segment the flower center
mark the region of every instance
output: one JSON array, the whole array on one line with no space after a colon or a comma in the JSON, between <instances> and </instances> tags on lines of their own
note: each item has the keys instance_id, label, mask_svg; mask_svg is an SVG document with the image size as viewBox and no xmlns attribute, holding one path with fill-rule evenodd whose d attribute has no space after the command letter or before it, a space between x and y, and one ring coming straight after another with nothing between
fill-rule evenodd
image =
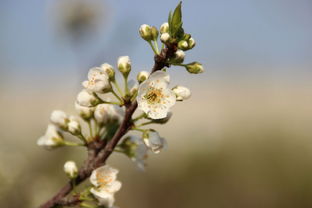
<instances>
[{"instance_id":1,"label":"flower center","mask_svg":"<svg viewBox=\"0 0 312 208\"><path fill-rule=\"evenodd\" d=\"M165 96L162 93L161 89L157 89L153 87L152 87L150 88L149 88L145 96L144 97L147 101L149 104L160 103L162 98Z\"/></svg>"},{"instance_id":2,"label":"flower center","mask_svg":"<svg viewBox=\"0 0 312 208\"><path fill-rule=\"evenodd\" d=\"M113 178L109 176L99 173L97 173L97 180L100 185L100 187L104 186L109 183L113 181Z\"/></svg>"}]
</instances>

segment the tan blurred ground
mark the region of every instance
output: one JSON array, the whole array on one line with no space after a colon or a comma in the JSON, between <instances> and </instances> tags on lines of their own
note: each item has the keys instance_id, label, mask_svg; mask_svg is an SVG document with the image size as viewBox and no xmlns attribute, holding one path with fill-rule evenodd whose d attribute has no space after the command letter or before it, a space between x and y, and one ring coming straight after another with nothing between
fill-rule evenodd
<instances>
[{"instance_id":1,"label":"tan blurred ground","mask_svg":"<svg viewBox=\"0 0 312 208\"><path fill-rule=\"evenodd\" d=\"M167 138L170 147L160 154L149 158L147 172L139 172L128 158L120 155L113 156L109 163L120 170L120 179L123 183L123 188L117 195L117 206L131 208L177 207L182 208L197 207L208 208L280 208L312 208L312 107L312 86L309 82L285 83L253 81L243 82L216 82L191 84L193 94L192 99L176 105L173 110L174 116L168 125L157 127L162 135ZM62 172L63 163L70 158L81 164L85 155L83 150L63 149L49 152L38 148L35 144L37 139L45 130L50 112L54 109L61 109L74 114L72 103L78 90L76 85L63 86L60 82L54 89L33 89L25 90L2 88L0 100L1 109L0 130L1 141L0 152L0 195L1 207L11 208L26 207L35 207L61 187L66 178Z\"/></svg>"}]
</instances>

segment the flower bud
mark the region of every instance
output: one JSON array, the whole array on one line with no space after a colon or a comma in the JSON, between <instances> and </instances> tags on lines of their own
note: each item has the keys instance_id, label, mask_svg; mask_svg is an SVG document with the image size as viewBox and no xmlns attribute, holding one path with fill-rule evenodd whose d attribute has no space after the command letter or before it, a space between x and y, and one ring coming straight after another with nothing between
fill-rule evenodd
<instances>
[{"instance_id":1,"label":"flower bud","mask_svg":"<svg viewBox=\"0 0 312 208\"><path fill-rule=\"evenodd\" d=\"M81 127L79 122L77 118L73 116L70 116L69 119L68 128L68 132L69 132L73 135L77 135L81 134Z\"/></svg>"},{"instance_id":2,"label":"flower bud","mask_svg":"<svg viewBox=\"0 0 312 208\"><path fill-rule=\"evenodd\" d=\"M108 75L110 81L116 80L115 79L115 72L113 68L110 64L106 63L105 63L101 65L102 70Z\"/></svg>"},{"instance_id":3,"label":"flower bud","mask_svg":"<svg viewBox=\"0 0 312 208\"><path fill-rule=\"evenodd\" d=\"M187 50L188 48L188 42L184 40L182 40L178 42L178 48L182 50Z\"/></svg>"},{"instance_id":4,"label":"flower bud","mask_svg":"<svg viewBox=\"0 0 312 208\"><path fill-rule=\"evenodd\" d=\"M161 34L160 40L164 43L166 43L170 40L170 36L169 33L165 33Z\"/></svg>"},{"instance_id":5,"label":"flower bud","mask_svg":"<svg viewBox=\"0 0 312 208\"><path fill-rule=\"evenodd\" d=\"M158 37L159 33L156 27L153 26L151 29L152 36L152 40L156 41Z\"/></svg>"},{"instance_id":6,"label":"flower bud","mask_svg":"<svg viewBox=\"0 0 312 208\"><path fill-rule=\"evenodd\" d=\"M76 102L75 103L75 108L80 116L85 120L88 120L93 117L94 109L96 108L92 107L89 107L83 106Z\"/></svg>"},{"instance_id":7,"label":"flower bud","mask_svg":"<svg viewBox=\"0 0 312 208\"><path fill-rule=\"evenodd\" d=\"M136 95L137 95L138 89L138 85L137 84L135 85L132 87L131 86L130 92L130 96L131 98Z\"/></svg>"},{"instance_id":8,"label":"flower bud","mask_svg":"<svg viewBox=\"0 0 312 208\"><path fill-rule=\"evenodd\" d=\"M58 131L57 127L51 124L49 124L47 129L45 135L40 137L37 142L37 145L40 146L45 147L43 148L50 149L55 148L63 145L64 143L63 135Z\"/></svg>"},{"instance_id":9,"label":"flower bud","mask_svg":"<svg viewBox=\"0 0 312 208\"><path fill-rule=\"evenodd\" d=\"M64 171L69 178L72 179L76 178L78 175L78 169L76 163L73 161L67 161L64 165Z\"/></svg>"},{"instance_id":10,"label":"flower bud","mask_svg":"<svg viewBox=\"0 0 312 208\"><path fill-rule=\"evenodd\" d=\"M160 27L160 32L161 34L166 33L170 32L169 31L169 26L168 22L163 23Z\"/></svg>"},{"instance_id":11,"label":"flower bud","mask_svg":"<svg viewBox=\"0 0 312 208\"><path fill-rule=\"evenodd\" d=\"M138 73L137 78L138 82L141 83L147 79L148 79L149 75L149 72L145 71L142 71Z\"/></svg>"},{"instance_id":12,"label":"flower bud","mask_svg":"<svg viewBox=\"0 0 312 208\"><path fill-rule=\"evenodd\" d=\"M151 41L153 38L152 30L151 26L147 25L148 24L144 24L140 26L139 31L140 35L143 39L147 41Z\"/></svg>"},{"instance_id":13,"label":"flower bud","mask_svg":"<svg viewBox=\"0 0 312 208\"><path fill-rule=\"evenodd\" d=\"M152 152L156 154L160 153L161 149L162 149L166 146L166 142L164 138L160 137L160 135L155 131L150 131L143 134L143 140L145 144Z\"/></svg>"},{"instance_id":14,"label":"flower bud","mask_svg":"<svg viewBox=\"0 0 312 208\"><path fill-rule=\"evenodd\" d=\"M104 124L110 123L121 120L121 116L117 109L114 105L110 104L100 104L96 106L94 114L94 117L99 124L101 124L106 125Z\"/></svg>"},{"instance_id":15,"label":"flower bud","mask_svg":"<svg viewBox=\"0 0 312 208\"><path fill-rule=\"evenodd\" d=\"M119 57L117 65L118 65L118 68L121 73L125 76L127 76L129 73L131 69L131 62L129 56L123 56Z\"/></svg>"},{"instance_id":16,"label":"flower bud","mask_svg":"<svg viewBox=\"0 0 312 208\"><path fill-rule=\"evenodd\" d=\"M194 39L192 38L191 37L188 41L188 49L191 49L195 47L196 43Z\"/></svg>"},{"instance_id":17,"label":"flower bud","mask_svg":"<svg viewBox=\"0 0 312 208\"><path fill-rule=\"evenodd\" d=\"M56 110L52 112L50 118L51 122L58 127L64 130L66 130L68 126L68 121L69 121L67 116L65 112L58 110Z\"/></svg>"},{"instance_id":18,"label":"flower bud","mask_svg":"<svg viewBox=\"0 0 312 208\"><path fill-rule=\"evenodd\" d=\"M97 97L91 92L85 89L83 89L77 96L77 103L83 106L89 107L94 106L99 103L99 101Z\"/></svg>"},{"instance_id":19,"label":"flower bud","mask_svg":"<svg viewBox=\"0 0 312 208\"><path fill-rule=\"evenodd\" d=\"M177 85L179 86L174 87L172 90L176 95L176 100L178 101L182 101L187 99L191 96L191 92L188 88L181 86Z\"/></svg>"},{"instance_id":20,"label":"flower bud","mask_svg":"<svg viewBox=\"0 0 312 208\"><path fill-rule=\"evenodd\" d=\"M184 51L183 51L179 49L175 52L175 54L173 60L175 63L182 63L184 61L185 55Z\"/></svg>"},{"instance_id":21,"label":"flower bud","mask_svg":"<svg viewBox=\"0 0 312 208\"><path fill-rule=\"evenodd\" d=\"M185 66L188 72L191 73L196 74L204 72L204 70L202 64L201 64L198 62L193 62L191 63L190 63Z\"/></svg>"}]
</instances>

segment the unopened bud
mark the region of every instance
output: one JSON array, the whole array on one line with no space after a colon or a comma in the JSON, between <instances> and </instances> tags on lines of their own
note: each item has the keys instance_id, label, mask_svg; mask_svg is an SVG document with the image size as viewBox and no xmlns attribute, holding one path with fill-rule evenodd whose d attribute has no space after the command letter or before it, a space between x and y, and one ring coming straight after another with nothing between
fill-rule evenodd
<instances>
[{"instance_id":1,"label":"unopened bud","mask_svg":"<svg viewBox=\"0 0 312 208\"><path fill-rule=\"evenodd\" d=\"M137 78L138 82L141 83L146 80L149 76L149 72L146 71L142 71L138 73Z\"/></svg>"},{"instance_id":2,"label":"unopened bud","mask_svg":"<svg viewBox=\"0 0 312 208\"><path fill-rule=\"evenodd\" d=\"M106 63L105 63L101 65L102 70L107 74L110 80L111 81L115 80L115 72L113 68L110 64Z\"/></svg>"},{"instance_id":3,"label":"unopened bud","mask_svg":"<svg viewBox=\"0 0 312 208\"><path fill-rule=\"evenodd\" d=\"M73 116L70 116L69 119L68 128L68 132L69 132L73 135L79 135L81 132L81 127L79 122L77 118Z\"/></svg>"},{"instance_id":4,"label":"unopened bud","mask_svg":"<svg viewBox=\"0 0 312 208\"><path fill-rule=\"evenodd\" d=\"M178 48L182 50L187 50L188 48L188 42L184 40L182 40L178 42Z\"/></svg>"},{"instance_id":5,"label":"unopened bud","mask_svg":"<svg viewBox=\"0 0 312 208\"><path fill-rule=\"evenodd\" d=\"M151 41L153 39L152 30L151 26L147 25L148 24L144 24L140 26L139 31L140 35L143 39L147 41Z\"/></svg>"},{"instance_id":6,"label":"unopened bud","mask_svg":"<svg viewBox=\"0 0 312 208\"><path fill-rule=\"evenodd\" d=\"M172 89L172 90L176 95L176 100L178 101L182 101L187 99L191 96L191 92L188 88L181 86L177 86Z\"/></svg>"},{"instance_id":7,"label":"unopened bud","mask_svg":"<svg viewBox=\"0 0 312 208\"><path fill-rule=\"evenodd\" d=\"M58 110L54 110L51 114L50 119L53 124L62 129L65 130L68 128L68 117L65 112Z\"/></svg>"},{"instance_id":8,"label":"unopened bud","mask_svg":"<svg viewBox=\"0 0 312 208\"><path fill-rule=\"evenodd\" d=\"M78 113L84 120L88 120L93 117L93 115L95 107L89 107L83 106L76 102L75 103L75 108Z\"/></svg>"},{"instance_id":9,"label":"unopened bud","mask_svg":"<svg viewBox=\"0 0 312 208\"><path fill-rule=\"evenodd\" d=\"M188 41L188 49L191 49L195 47L196 43L194 39L192 38L191 37Z\"/></svg>"},{"instance_id":10,"label":"unopened bud","mask_svg":"<svg viewBox=\"0 0 312 208\"><path fill-rule=\"evenodd\" d=\"M97 97L92 93L94 92L91 92L85 89L81 90L77 96L77 101L80 105L88 107L94 106L99 103L99 101Z\"/></svg>"},{"instance_id":11,"label":"unopened bud","mask_svg":"<svg viewBox=\"0 0 312 208\"><path fill-rule=\"evenodd\" d=\"M166 22L162 24L160 28L160 32L161 34L166 33L170 32L169 31L169 26L168 22Z\"/></svg>"},{"instance_id":12,"label":"unopened bud","mask_svg":"<svg viewBox=\"0 0 312 208\"><path fill-rule=\"evenodd\" d=\"M204 68L203 68L202 64L201 64L198 62L194 62L190 63L185 66L188 72L191 73L196 74L204 72Z\"/></svg>"},{"instance_id":13,"label":"unopened bud","mask_svg":"<svg viewBox=\"0 0 312 208\"><path fill-rule=\"evenodd\" d=\"M118 67L119 71L125 76L127 76L131 70L131 62L129 56L121 56L120 58L119 56L118 62L117 66L118 64Z\"/></svg>"},{"instance_id":14,"label":"unopened bud","mask_svg":"<svg viewBox=\"0 0 312 208\"><path fill-rule=\"evenodd\" d=\"M175 54L173 60L175 63L182 63L184 61L185 55L184 51L183 51L179 49L175 52Z\"/></svg>"},{"instance_id":15,"label":"unopened bud","mask_svg":"<svg viewBox=\"0 0 312 208\"><path fill-rule=\"evenodd\" d=\"M159 33L156 27L153 26L151 29L152 36L152 40L156 41L158 37Z\"/></svg>"},{"instance_id":16,"label":"unopened bud","mask_svg":"<svg viewBox=\"0 0 312 208\"><path fill-rule=\"evenodd\" d=\"M132 87L131 87L130 92L130 96L132 99L132 97L137 95L138 89L138 85L137 84L135 85Z\"/></svg>"},{"instance_id":17,"label":"unopened bud","mask_svg":"<svg viewBox=\"0 0 312 208\"><path fill-rule=\"evenodd\" d=\"M166 43L170 40L170 36L169 33L165 33L161 34L160 40L164 43Z\"/></svg>"},{"instance_id":18,"label":"unopened bud","mask_svg":"<svg viewBox=\"0 0 312 208\"><path fill-rule=\"evenodd\" d=\"M78 169L76 163L73 161L67 161L64 165L64 171L69 178L72 179L76 178L78 175Z\"/></svg>"}]
</instances>

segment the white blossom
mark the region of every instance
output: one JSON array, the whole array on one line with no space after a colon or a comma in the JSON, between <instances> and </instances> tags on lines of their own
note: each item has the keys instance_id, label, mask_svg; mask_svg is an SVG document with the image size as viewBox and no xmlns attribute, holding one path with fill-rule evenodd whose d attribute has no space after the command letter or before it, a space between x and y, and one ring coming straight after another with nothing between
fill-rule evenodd
<instances>
[{"instance_id":1,"label":"white blossom","mask_svg":"<svg viewBox=\"0 0 312 208\"><path fill-rule=\"evenodd\" d=\"M111 85L110 83L108 74L105 72L99 67L93 67L95 68L91 68L88 73L88 80L83 82L82 85L88 90L92 92L102 93L109 92L111 89Z\"/></svg>"},{"instance_id":2,"label":"white blossom","mask_svg":"<svg viewBox=\"0 0 312 208\"><path fill-rule=\"evenodd\" d=\"M115 201L114 194L109 193L105 191L100 190L102 189L91 188L90 191L93 195L98 201L98 204L104 206L108 208L112 208Z\"/></svg>"},{"instance_id":3,"label":"white blossom","mask_svg":"<svg viewBox=\"0 0 312 208\"><path fill-rule=\"evenodd\" d=\"M120 190L121 186L122 185L120 181L116 180L118 172L119 172L117 169L113 168L108 165L105 165L98 168L93 171L90 177L90 181L95 187L91 188L91 192L98 200L100 205L103 205L108 207L112 207L114 202L114 193L115 193Z\"/></svg>"},{"instance_id":4,"label":"white blossom","mask_svg":"<svg viewBox=\"0 0 312 208\"><path fill-rule=\"evenodd\" d=\"M173 91L176 95L176 100L178 101L182 101L187 99L191 96L191 92L188 88L181 86L177 85L179 86L177 86L172 89Z\"/></svg>"},{"instance_id":5,"label":"white blossom","mask_svg":"<svg viewBox=\"0 0 312 208\"><path fill-rule=\"evenodd\" d=\"M161 150L167 146L165 139L161 137L160 136L156 131L151 131L147 134L143 135L143 140L145 144L152 152L156 154L160 153Z\"/></svg>"},{"instance_id":6,"label":"white blossom","mask_svg":"<svg viewBox=\"0 0 312 208\"><path fill-rule=\"evenodd\" d=\"M76 102L75 103L75 108L79 115L84 119L90 119L93 115L95 107L88 107L80 105Z\"/></svg>"},{"instance_id":7,"label":"white blossom","mask_svg":"<svg viewBox=\"0 0 312 208\"><path fill-rule=\"evenodd\" d=\"M150 75L149 79L143 82L139 87L137 99L138 103L138 108L146 113L150 118L154 119L158 119L165 118L170 108L174 105L176 101L176 97L173 91L168 88L169 80L169 75L165 72L161 71L157 71Z\"/></svg>"},{"instance_id":8,"label":"white blossom","mask_svg":"<svg viewBox=\"0 0 312 208\"><path fill-rule=\"evenodd\" d=\"M90 107L96 105L98 102L98 98L92 93L94 92L91 92L85 89L83 89L77 96L77 102L78 104L83 106Z\"/></svg>"},{"instance_id":9,"label":"white blossom","mask_svg":"<svg viewBox=\"0 0 312 208\"><path fill-rule=\"evenodd\" d=\"M117 121L121 121L122 117L122 112L121 108L118 108L118 107L111 104L100 104L98 105L97 105L94 112L94 116L97 122L101 124L105 124Z\"/></svg>"},{"instance_id":10,"label":"white blossom","mask_svg":"<svg viewBox=\"0 0 312 208\"><path fill-rule=\"evenodd\" d=\"M123 73L125 75L126 75L130 72L131 68L131 62L129 56L122 56L118 58L118 64L117 62L118 68L122 74Z\"/></svg>"},{"instance_id":11,"label":"white blossom","mask_svg":"<svg viewBox=\"0 0 312 208\"><path fill-rule=\"evenodd\" d=\"M53 124L62 129L67 129L68 117L65 112L58 110L54 110L51 114L50 119Z\"/></svg>"},{"instance_id":12,"label":"white blossom","mask_svg":"<svg viewBox=\"0 0 312 208\"><path fill-rule=\"evenodd\" d=\"M50 124L47 129L45 135L39 138L37 142L38 147L39 146L42 146L48 149L53 149L51 148L57 147L62 145L64 140L62 135L58 130L56 126L52 124Z\"/></svg>"},{"instance_id":13,"label":"white blossom","mask_svg":"<svg viewBox=\"0 0 312 208\"><path fill-rule=\"evenodd\" d=\"M79 122L77 118L73 116L70 116L69 119L68 126L68 130L71 134L76 135L80 134L81 132L81 127Z\"/></svg>"},{"instance_id":14,"label":"white blossom","mask_svg":"<svg viewBox=\"0 0 312 208\"><path fill-rule=\"evenodd\" d=\"M78 169L76 163L73 161L67 161L64 165L64 171L68 176L69 178L73 178L77 177L78 171Z\"/></svg>"}]
</instances>

